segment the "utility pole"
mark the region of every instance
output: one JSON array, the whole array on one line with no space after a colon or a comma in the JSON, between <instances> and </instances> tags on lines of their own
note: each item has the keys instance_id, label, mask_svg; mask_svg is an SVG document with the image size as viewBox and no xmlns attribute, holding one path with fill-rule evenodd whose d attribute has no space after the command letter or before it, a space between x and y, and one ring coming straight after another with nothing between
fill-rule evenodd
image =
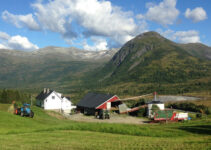
<instances>
[{"instance_id":1,"label":"utility pole","mask_svg":"<svg viewBox=\"0 0 211 150\"><path fill-rule=\"evenodd\" d=\"M33 105L32 100L32 95L30 96L31 100L31 107Z\"/></svg>"}]
</instances>

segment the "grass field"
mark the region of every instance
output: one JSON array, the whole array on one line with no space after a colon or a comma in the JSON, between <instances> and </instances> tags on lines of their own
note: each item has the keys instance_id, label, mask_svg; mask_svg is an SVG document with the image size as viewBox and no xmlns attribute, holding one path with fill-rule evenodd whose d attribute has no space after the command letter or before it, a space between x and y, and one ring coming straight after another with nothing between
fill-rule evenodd
<instances>
[{"instance_id":1,"label":"grass field","mask_svg":"<svg viewBox=\"0 0 211 150\"><path fill-rule=\"evenodd\" d=\"M78 150L83 149L115 149L113 150L123 149L127 150L134 149L205 149L211 149L211 120L210 118L182 123L155 124L137 125L96 123L85 123L75 122L64 119L60 119L50 116L40 108L33 107L33 111L35 112L35 116L32 120L31 118L17 116L6 112L8 105L4 105L0 104L0 149L21 149L28 150L51 149L55 150L74 149Z\"/></svg>"}]
</instances>

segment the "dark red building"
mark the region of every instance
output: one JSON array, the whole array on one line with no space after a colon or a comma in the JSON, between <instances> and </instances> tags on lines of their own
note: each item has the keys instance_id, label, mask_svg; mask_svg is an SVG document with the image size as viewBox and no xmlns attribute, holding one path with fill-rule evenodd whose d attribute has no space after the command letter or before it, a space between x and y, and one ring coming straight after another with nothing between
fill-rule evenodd
<instances>
[{"instance_id":1,"label":"dark red building","mask_svg":"<svg viewBox=\"0 0 211 150\"><path fill-rule=\"evenodd\" d=\"M81 99L77 105L77 110L85 114L94 115L96 111L102 109L106 110L110 110L112 106L116 105L116 103L120 103L118 96L114 95L107 94L95 93L88 93L85 97ZM116 101L118 102L115 102Z\"/></svg>"}]
</instances>

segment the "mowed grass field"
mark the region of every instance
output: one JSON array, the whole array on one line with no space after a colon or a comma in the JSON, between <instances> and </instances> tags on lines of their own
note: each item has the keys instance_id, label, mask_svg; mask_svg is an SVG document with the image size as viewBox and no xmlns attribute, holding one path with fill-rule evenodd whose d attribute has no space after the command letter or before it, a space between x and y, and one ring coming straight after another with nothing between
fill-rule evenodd
<instances>
[{"instance_id":1,"label":"mowed grass field","mask_svg":"<svg viewBox=\"0 0 211 150\"><path fill-rule=\"evenodd\" d=\"M139 149L168 149L166 150L175 149L211 149L211 118L207 117L206 119L191 121L183 123L153 124L136 125L97 123L89 123L75 122L61 118L57 118L50 116L43 110L34 106L32 110L36 113L34 118L20 117L7 112L8 105L0 104L0 150L12 150L16 149L23 150L44 150L48 149L53 150L69 150L73 149L80 150L86 149L95 150L111 149L115 150L122 149L128 150Z\"/></svg>"}]
</instances>

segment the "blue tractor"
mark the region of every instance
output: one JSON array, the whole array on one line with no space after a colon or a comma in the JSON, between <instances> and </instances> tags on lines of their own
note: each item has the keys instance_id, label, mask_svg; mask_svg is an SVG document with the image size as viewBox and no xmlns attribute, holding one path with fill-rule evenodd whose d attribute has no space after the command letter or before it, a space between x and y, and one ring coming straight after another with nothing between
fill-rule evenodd
<instances>
[{"instance_id":1,"label":"blue tractor","mask_svg":"<svg viewBox=\"0 0 211 150\"><path fill-rule=\"evenodd\" d=\"M25 104L27 103L23 104L24 105L20 108L18 108L15 110L15 114L18 115L22 116L23 118L25 116L33 118L34 116L34 112L31 110L30 105L31 104Z\"/></svg>"}]
</instances>

